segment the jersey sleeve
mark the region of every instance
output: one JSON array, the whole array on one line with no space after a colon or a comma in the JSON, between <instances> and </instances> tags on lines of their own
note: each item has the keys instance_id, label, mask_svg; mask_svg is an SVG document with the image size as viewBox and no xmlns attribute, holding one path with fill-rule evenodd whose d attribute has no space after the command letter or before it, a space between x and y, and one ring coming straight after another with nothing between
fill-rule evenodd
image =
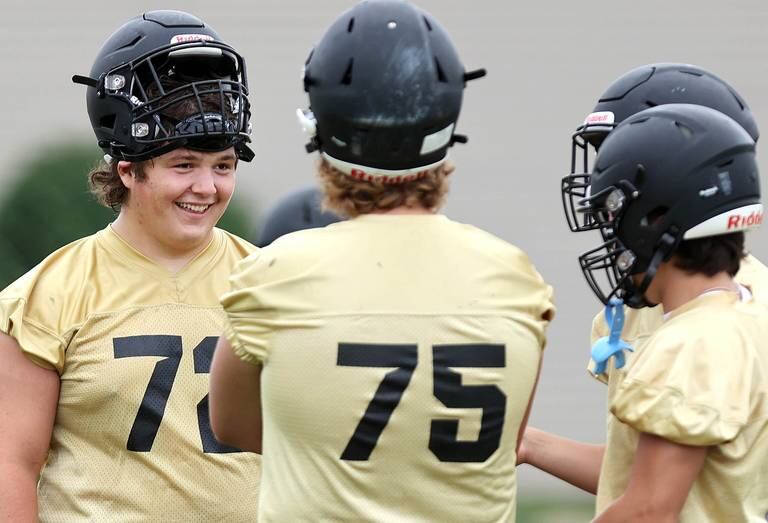
<instances>
[{"instance_id":1,"label":"jersey sleeve","mask_svg":"<svg viewBox=\"0 0 768 523\"><path fill-rule=\"evenodd\" d=\"M546 283L526 254L515 248L507 262L508 266L517 268L510 278L504 291L510 300L512 309L525 312L525 315L532 321L528 322L518 318L528 326L542 348L546 345L546 330L549 323L554 319L556 312L552 287Z\"/></svg>"},{"instance_id":2,"label":"jersey sleeve","mask_svg":"<svg viewBox=\"0 0 768 523\"><path fill-rule=\"evenodd\" d=\"M222 296L221 302L226 314L224 335L230 343L234 352L244 361L257 365L261 365L268 355L267 333L259 314L263 308L256 295L255 288L261 281L261 273L264 268L264 261L263 250L247 257L237 264L230 278L230 290Z\"/></svg>"},{"instance_id":3,"label":"jersey sleeve","mask_svg":"<svg viewBox=\"0 0 768 523\"><path fill-rule=\"evenodd\" d=\"M626 378L619 387L611 402L610 409L617 418L639 431L655 435L682 444L701 446L716 445L733 439L748 422L750 410L750 396L757 370L754 360L737 330L717 325L700 324L700 328L688 325L686 329L663 329L650 339L640 355L636 358Z\"/></svg>"},{"instance_id":4,"label":"jersey sleeve","mask_svg":"<svg viewBox=\"0 0 768 523\"><path fill-rule=\"evenodd\" d=\"M26 356L37 365L49 369L53 369L60 373L63 371L67 343L63 335L57 332L57 325L53 318L46 318L46 310L52 315L56 315L55 306L56 298L50 294L47 303L37 303L42 299L40 290L36 288L35 272L27 274L0 293L0 330L15 339Z\"/></svg>"}]
</instances>

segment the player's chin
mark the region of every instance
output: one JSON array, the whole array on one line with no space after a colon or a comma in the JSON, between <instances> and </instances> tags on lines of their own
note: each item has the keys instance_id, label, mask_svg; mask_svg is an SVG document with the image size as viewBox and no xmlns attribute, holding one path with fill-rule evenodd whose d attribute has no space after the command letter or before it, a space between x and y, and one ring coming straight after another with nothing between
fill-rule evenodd
<instances>
[{"instance_id":1,"label":"player's chin","mask_svg":"<svg viewBox=\"0 0 768 523\"><path fill-rule=\"evenodd\" d=\"M212 213L208 214L211 209L202 216L197 216L191 219L187 217L178 221L176 225L176 233L180 241L195 243L209 237L211 230L215 227L224 212Z\"/></svg>"}]
</instances>

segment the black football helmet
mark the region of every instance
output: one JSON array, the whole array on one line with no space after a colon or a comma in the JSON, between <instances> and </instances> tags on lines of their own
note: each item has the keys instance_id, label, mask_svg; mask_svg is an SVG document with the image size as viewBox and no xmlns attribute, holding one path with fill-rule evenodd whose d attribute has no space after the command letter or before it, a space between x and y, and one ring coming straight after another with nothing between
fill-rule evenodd
<instances>
[{"instance_id":1,"label":"black football helmet","mask_svg":"<svg viewBox=\"0 0 768 523\"><path fill-rule=\"evenodd\" d=\"M147 12L130 20L109 37L98 53L89 77L74 75L72 81L88 86L86 97L89 116L99 145L106 154L117 160L143 161L182 146L201 151L219 151L234 146L240 159L250 161L254 154L245 144L250 141L250 113L245 60L230 45L226 44L214 30L197 17L183 12L166 10Z\"/></svg>"},{"instance_id":2,"label":"black football helmet","mask_svg":"<svg viewBox=\"0 0 768 523\"><path fill-rule=\"evenodd\" d=\"M315 187L305 187L291 192L282 198L268 210L255 243L259 247L265 247L281 236L292 232L306 229L322 227L344 219L331 212L323 210L321 205L322 199L322 193Z\"/></svg>"},{"instance_id":3,"label":"black football helmet","mask_svg":"<svg viewBox=\"0 0 768 523\"><path fill-rule=\"evenodd\" d=\"M589 216L578 214L579 201L588 196L590 145L596 152L606 137L616 126L627 118L648 108L671 103L695 104L713 108L727 115L740 124L756 142L759 136L757 124L746 102L724 81L710 72L693 65L669 63L642 66L627 72L612 83L602 95L593 110L573 134L571 149L571 173L563 178L561 184L562 203L570 229L575 232L600 228L600 224L589 221Z\"/></svg>"},{"instance_id":4,"label":"black football helmet","mask_svg":"<svg viewBox=\"0 0 768 523\"><path fill-rule=\"evenodd\" d=\"M391 0L367 0L358 4L340 16L329 28L311 53L305 65L304 88L309 96L310 110L297 113L304 129L310 135L309 152L319 149L324 158L341 171L361 179L377 178L392 183L408 181L443 162L448 148L455 142L466 142L466 137L454 133L466 82L485 75L485 70L466 72L446 31L431 15L403 1Z\"/></svg>"},{"instance_id":5,"label":"black football helmet","mask_svg":"<svg viewBox=\"0 0 768 523\"><path fill-rule=\"evenodd\" d=\"M606 306L613 297L621 299L629 306L635 308L652 305L646 302L644 295L661 262L670 259L681 241L747 230L761 225L763 212L760 197L759 177L753 138L740 124L722 113L704 106L688 104L667 104L640 112L626 119L610 133L599 149L589 181L589 196L582 200L580 211L601 229L609 229L603 234L604 244L579 256L581 268L592 290ZM643 274L641 281L633 281L633 275Z\"/></svg>"}]
</instances>

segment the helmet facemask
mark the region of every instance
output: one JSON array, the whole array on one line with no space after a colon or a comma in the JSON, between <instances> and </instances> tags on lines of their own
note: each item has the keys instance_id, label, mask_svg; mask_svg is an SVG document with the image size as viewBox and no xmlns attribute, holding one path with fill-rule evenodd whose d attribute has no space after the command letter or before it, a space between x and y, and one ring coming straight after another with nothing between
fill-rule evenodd
<instances>
[{"instance_id":1,"label":"helmet facemask","mask_svg":"<svg viewBox=\"0 0 768 523\"><path fill-rule=\"evenodd\" d=\"M250 139L250 110L244 60L229 46L212 40L203 35L196 35L200 39L174 43L154 50L129 62L117 66L102 74L99 79L74 78L81 83L88 83L95 88L97 97L112 101L113 106L129 107L128 118L120 118L126 109L116 110L103 116L100 122L101 127L111 128L116 139L100 145L114 158L132 161L143 161L180 147L207 152L217 152L234 146L240 158L248 162L254 155L245 145Z\"/></svg>"},{"instance_id":2,"label":"helmet facemask","mask_svg":"<svg viewBox=\"0 0 768 523\"><path fill-rule=\"evenodd\" d=\"M654 305L645 299L645 294L661 262L667 260L678 241L672 234L667 233L663 234L650 259L645 259L625 245L619 238L618 232L627 209L631 202L640 196L640 192L628 181L624 180L617 185L608 187L597 194L581 200L577 211L584 215L586 220L601 232L603 243L579 256L579 264L589 286L601 302L607 306L612 299L618 299L632 308L640 308Z\"/></svg>"},{"instance_id":3,"label":"helmet facemask","mask_svg":"<svg viewBox=\"0 0 768 523\"><path fill-rule=\"evenodd\" d=\"M596 153L602 143L615 125L611 114L610 121L591 122L589 119L600 113L594 113L588 116L584 124L580 126L572 136L571 157L571 167L570 174L563 177L561 181L561 193L563 209L571 232L581 232L599 229L600 224L592 220L591 214L585 211L582 204L589 196L590 174L590 160Z\"/></svg>"},{"instance_id":4,"label":"helmet facemask","mask_svg":"<svg viewBox=\"0 0 768 523\"><path fill-rule=\"evenodd\" d=\"M127 97L132 106L131 136L137 143L147 146L144 152L129 158L124 154L125 159L142 160L182 146L201 151L217 152L247 141L250 111L247 96L247 88L241 80L241 72L244 65L242 59L225 46L211 42L202 47L197 42L156 51L150 55L109 73L106 78L111 79L124 74L129 78L127 89L109 89L109 82L105 86L106 96Z\"/></svg>"}]
</instances>

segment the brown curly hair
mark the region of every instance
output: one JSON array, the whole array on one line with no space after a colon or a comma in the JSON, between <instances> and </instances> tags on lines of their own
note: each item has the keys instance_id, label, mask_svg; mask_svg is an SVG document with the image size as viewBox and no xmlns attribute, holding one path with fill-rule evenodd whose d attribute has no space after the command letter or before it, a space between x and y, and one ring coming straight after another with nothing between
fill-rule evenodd
<instances>
[{"instance_id":1,"label":"brown curly hair","mask_svg":"<svg viewBox=\"0 0 768 523\"><path fill-rule=\"evenodd\" d=\"M434 212L443 205L448 191L447 176L455 170L454 166L447 161L414 180L399 184L386 183L378 179L363 180L354 178L340 171L321 158L317 168L324 196L323 203L324 207L341 216L352 218L362 214L367 214L380 211L387 211L401 206L420 207Z\"/></svg>"},{"instance_id":2,"label":"brown curly hair","mask_svg":"<svg viewBox=\"0 0 768 523\"><path fill-rule=\"evenodd\" d=\"M100 204L111 208L117 213L129 193L128 188L124 185L118 173L118 160L112 159L109 163L105 160L101 160L97 166L88 173L90 191ZM153 160L148 160L144 162L133 162L131 168L132 173L138 181L143 181L146 177L144 169L145 165Z\"/></svg>"}]
</instances>

